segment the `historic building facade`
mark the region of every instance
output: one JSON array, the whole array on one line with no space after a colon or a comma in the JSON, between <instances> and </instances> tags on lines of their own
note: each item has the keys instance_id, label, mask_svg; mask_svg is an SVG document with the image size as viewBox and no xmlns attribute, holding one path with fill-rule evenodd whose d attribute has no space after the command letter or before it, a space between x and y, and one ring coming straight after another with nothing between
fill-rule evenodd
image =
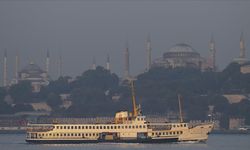
<instances>
[{"instance_id":1,"label":"historic building facade","mask_svg":"<svg viewBox=\"0 0 250 150\"><path fill-rule=\"evenodd\" d=\"M34 92L39 92L42 86L45 86L49 84L49 77L47 72L43 70L37 65L32 62L31 63L22 69L18 74L18 80L21 81L30 81L31 83L33 93Z\"/></svg>"},{"instance_id":2,"label":"historic building facade","mask_svg":"<svg viewBox=\"0 0 250 150\"><path fill-rule=\"evenodd\" d=\"M206 59L200 56L200 54L191 46L187 44L183 43L178 43L180 44L177 44L172 47L164 53L163 52L163 56L155 60L154 61L152 66L155 67L176 68L179 67L195 68L203 70L209 68L209 64L208 64Z\"/></svg>"}]
</instances>

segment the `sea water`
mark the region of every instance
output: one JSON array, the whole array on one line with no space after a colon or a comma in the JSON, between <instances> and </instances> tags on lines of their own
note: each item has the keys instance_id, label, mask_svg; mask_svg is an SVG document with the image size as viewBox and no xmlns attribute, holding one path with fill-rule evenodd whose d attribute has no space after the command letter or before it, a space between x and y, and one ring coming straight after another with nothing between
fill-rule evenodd
<instances>
[{"instance_id":1,"label":"sea water","mask_svg":"<svg viewBox=\"0 0 250 150\"><path fill-rule=\"evenodd\" d=\"M150 144L131 144L123 143L119 144L115 143L109 143L87 144L29 144L25 142L25 134L0 134L0 150L116 150L120 149L127 150L125 149L132 150L142 150L140 149L147 150L199 150L203 149L208 150L250 150L250 135L245 134L239 135L241 134L213 134L209 135L209 140L205 143L186 142L182 143Z\"/></svg>"}]
</instances>

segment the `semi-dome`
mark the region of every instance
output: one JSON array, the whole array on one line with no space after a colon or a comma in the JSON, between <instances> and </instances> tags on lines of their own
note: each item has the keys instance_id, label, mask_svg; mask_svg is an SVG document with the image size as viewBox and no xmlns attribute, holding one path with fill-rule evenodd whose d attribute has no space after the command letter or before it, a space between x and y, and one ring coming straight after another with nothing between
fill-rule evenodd
<instances>
[{"instance_id":1,"label":"semi-dome","mask_svg":"<svg viewBox=\"0 0 250 150\"><path fill-rule=\"evenodd\" d=\"M179 52L191 52L191 53L195 52L196 53L195 49L191 48L193 47L189 45L184 43L181 43L177 44L170 48L167 52L176 52L174 53Z\"/></svg>"}]
</instances>

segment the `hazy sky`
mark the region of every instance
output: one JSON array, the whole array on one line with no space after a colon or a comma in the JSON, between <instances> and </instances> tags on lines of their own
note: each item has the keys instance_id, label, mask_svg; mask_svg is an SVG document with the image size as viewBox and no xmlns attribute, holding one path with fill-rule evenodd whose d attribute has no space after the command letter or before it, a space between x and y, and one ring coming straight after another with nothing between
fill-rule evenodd
<instances>
[{"instance_id":1,"label":"hazy sky","mask_svg":"<svg viewBox=\"0 0 250 150\"><path fill-rule=\"evenodd\" d=\"M8 50L8 62L9 66L8 71L9 79L13 77L14 64L16 51L18 50L20 54L21 67L27 65L32 60L44 69L45 63L46 49L49 49L51 54L51 64L50 68L52 77L56 77L58 71L56 64L59 57L58 55L61 51L63 59L63 74L73 76L79 75L84 71L90 68L94 56L98 65L105 65L106 55L109 53L111 60L111 67L112 71L122 76L124 67L123 52L125 45L127 39L129 42L131 71L133 75L143 72L146 63L145 40L148 33L151 33L153 59L159 57L168 49L177 43L184 42L191 45L204 57L208 57L208 43L212 33L216 42L217 56L217 64L221 70L235 57L239 55L239 41L241 33L243 30L246 44L247 57L250 58L250 18L250 1L244 0L168 0L125 0L87 0L54 0L36 1L26 0L14 1L0 0L0 47L1 79L2 81L3 52L5 48Z\"/></svg>"}]
</instances>

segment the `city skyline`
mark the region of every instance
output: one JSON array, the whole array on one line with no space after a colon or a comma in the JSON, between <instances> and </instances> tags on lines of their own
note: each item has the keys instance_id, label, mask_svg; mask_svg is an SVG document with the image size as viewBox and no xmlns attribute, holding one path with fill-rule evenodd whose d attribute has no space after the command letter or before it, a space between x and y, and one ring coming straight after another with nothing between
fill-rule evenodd
<instances>
[{"instance_id":1,"label":"city skyline","mask_svg":"<svg viewBox=\"0 0 250 150\"><path fill-rule=\"evenodd\" d=\"M2 66L3 66L3 80L3 85L5 85L11 81L17 81L17 73L22 70L25 66L29 65L31 62L36 64L40 67L51 76L51 75L51 71L54 76L50 77L53 79L56 79L62 75L67 77L67 73L62 74L60 70L61 70L62 61L60 55L62 54L58 53L52 57L52 62L54 63L50 64L50 60L51 58L50 53L51 53L49 49L44 50L45 55L43 59L42 65L38 63L34 60L29 60L29 62L23 66L20 67L20 56L19 51L16 51L15 57L10 57L15 59L13 60L5 59L9 57L8 54L8 50L4 48L4 54ZM102 64L97 64L96 62L96 58L94 55L92 58L92 65L90 62L90 67L84 70L83 71L83 72L89 69L91 69L95 70L97 66L101 66L108 70L117 74L121 77L123 77L127 78L131 75L131 76L136 76L136 74L130 75L130 69L129 48L129 44L127 40L123 51L124 57L124 59L120 61L123 61L124 63L123 73L118 73L110 69L110 65L112 65L109 54L106 55L106 60L107 61ZM208 51L208 55L203 57L207 59L208 63L210 63L210 65L217 67L218 66L216 59L216 54L211 54L211 49L212 51L217 48L216 47L215 40L213 36L212 34L210 41L209 42ZM146 56L145 60L144 69L143 71L147 71L151 64L151 57L152 53L151 40L150 36L148 35L145 41L146 41L145 52ZM239 56L235 56L232 60L231 62L235 61L234 59L239 57L239 58L243 57L247 60L249 60L245 55L246 52L245 47L245 43L242 44L242 42L245 38L244 39L243 31L240 36L240 39L239 44L240 42L239 51ZM9 70L9 65L10 61L12 65L13 61L15 61L15 66ZM7 82L5 81L4 80L6 80L5 73L6 69L7 71ZM242 56L242 50L244 50L244 56ZM211 63L211 55L214 62ZM220 71L224 69L223 68L219 70L216 71ZM152 61L156 60L156 58L155 57ZM13 73L11 74L11 76L9 72ZM27 59L26 61L23 62L27 62ZM50 67L53 66L53 68ZM77 76L81 74L76 75ZM74 77L76 76L71 76Z\"/></svg>"},{"instance_id":2,"label":"city skyline","mask_svg":"<svg viewBox=\"0 0 250 150\"><path fill-rule=\"evenodd\" d=\"M101 2L47 2L31 2L27 1L17 2L0 1L0 18L3 22L0 26L0 62L1 64L0 69L3 70L3 61L4 49L8 50L8 78L14 78L15 62L15 57L17 50L20 56L20 60L19 70L31 61L35 61L39 66L45 70L46 52L48 48L50 52L50 69L52 78L57 77L58 72L63 72L63 75L75 76L79 75L84 71L91 68L92 64L92 58L95 57L97 65L106 66L106 57L109 53L111 71L116 73L122 77L124 73L124 43L129 40L130 70L131 76L144 72L147 61L147 55L145 43L148 34L150 33L152 53L152 61L160 56L172 46L178 43L186 43L191 45L203 56L207 58L209 55L209 42L212 34L216 44L216 63L221 70L236 57L239 57L239 44L241 32L244 33L246 56L249 59L249 41L250 21L246 19L250 12L249 8L250 2L241 0L236 2L223 1L217 2L212 1L204 2L180 2L168 1L164 2L160 1L154 2L149 1L140 3L138 2L113 2L107 1ZM57 68L61 58L62 69ZM1 73L0 77L3 78Z\"/></svg>"}]
</instances>

